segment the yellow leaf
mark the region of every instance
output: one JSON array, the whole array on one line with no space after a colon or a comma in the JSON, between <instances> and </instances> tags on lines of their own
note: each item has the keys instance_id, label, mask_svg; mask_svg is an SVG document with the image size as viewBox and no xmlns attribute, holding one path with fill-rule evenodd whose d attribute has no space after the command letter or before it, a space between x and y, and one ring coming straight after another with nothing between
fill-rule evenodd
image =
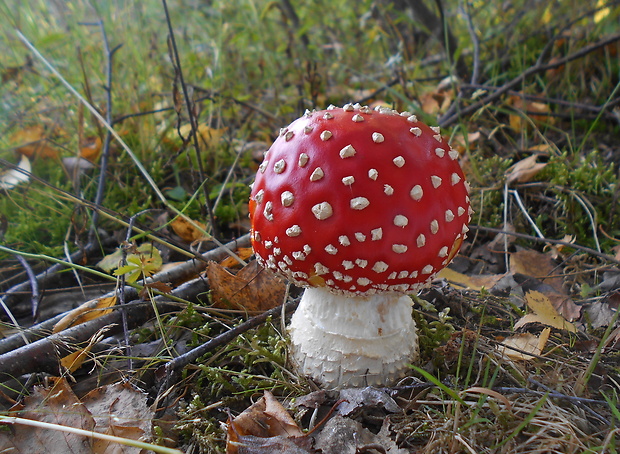
<instances>
[{"instance_id":1,"label":"yellow leaf","mask_svg":"<svg viewBox=\"0 0 620 454\"><path fill-rule=\"evenodd\" d=\"M608 17L611 11L609 7L602 7L605 6L606 0L598 0L596 7L601 9L598 10L595 14L593 18L595 23L598 23Z\"/></svg>"},{"instance_id":2,"label":"yellow leaf","mask_svg":"<svg viewBox=\"0 0 620 454\"><path fill-rule=\"evenodd\" d=\"M534 312L524 316L515 324L514 329L518 329L520 327L530 323L538 323L560 329L566 330L573 332L577 332L575 325L569 322L557 312L550 299L542 293L537 291L529 291L526 295L526 300L527 306Z\"/></svg>"},{"instance_id":3,"label":"yellow leaf","mask_svg":"<svg viewBox=\"0 0 620 454\"><path fill-rule=\"evenodd\" d=\"M218 129L210 127L204 124L199 124L197 130L198 138L202 145L205 145L209 148L217 145L225 132L225 128ZM185 138L189 137L191 132L191 124L187 124L180 127L179 130L180 134Z\"/></svg>"},{"instance_id":4,"label":"yellow leaf","mask_svg":"<svg viewBox=\"0 0 620 454\"><path fill-rule=\"evenodd\" d=\"M85 362L88 357L88 354L92 348L93 344L89 344L84 348L70 354L60 359L60 365L71 373L75 372Z\"/></svg>"},{"instance_id":5,"label":"yellow leaf","mask_svg":"<svg viewBox=\"0 0 620 454\"><path fill-rule=\"evenodd\" d=\"M101 139L97 136L87 138L81 146L80 151L80 157L81 157L91 162L94 162L98 160L102 147L102 143Z\"/></svg>"},{"instance_id":6,"label":"yellow leaf","mask_svg":"<svg viewBox=\"0 0 620 454\"><path fill-rule=\"evenodd\" d=\"M16 145L16 151L25 156L31 159L38 157L47 158L54 158L58 156L58 151L48 144L45 130L42 125L35 125L18 131L10 137L10 142Z\"/></svg>"},{"instance_id":7,"label":"yellow leaf","mask_svg":"<svg viewBox=\"0 0 620 454\"><path fill-rule=\"evenodd\" d=\"M554 117L548 115L551 111L549 105L541 102L525 100L522 96L514 95L508 99L508 105L512 106L517 112L509 115L509 119L510 127L516 132L520 132L521 130L530 128L532 122L536 125L551 125L555 123ZM529 120L524 119L528 116Z\"/></svg>"},{"instance_id":8,"label":"yellow leaf","mask_svg":"<svg viewBox=\"0 0 620 454\"><path fill-rule=\"evenodd\" d=\"M205 234L206 225L197 221L191 221L186 218L178 216L170 222L170 225L173 230L180 238L189 243L199 240L205 239L205 240L209 239L209 236Z\"/></svg>"},{"instance_id":9,"label":"yellow leaf","mask_svg":"<svg viewBox=\"0 0 620 454\"><path fill-rule=\"evenodd\" d=\"M540 355L545 346L550 334L550 328L545 328L541 333L539 337L531 333L518 334L505 339L498 348L501 353L514 360L531 360L536 357L532 355ZM513 349L515 349L521 350L519 351Z\"/></svg>"},{"instance_id":10,"label":"yellow leaf","mask_svg":"<svg viewBox=\"0 0 620 454\"><path fill-rule=\"evenodd\" d=\"M490 289L504 276L502 275L481 275L469 276L455 271L449 268L443 268L437 275L437 277L445 279L450 283L458 287L466 288L471 290L478 291L482 290L483 288Z\"/></svg>"},{"instance_id":11,"label":"yellow leaf","mask_svg":"<svg viewBox=\"0 0 620 454\"><path fill-rule=\"evenodd\" d=\"M77 325L81 324L107 314L112 311L111 307L115 305L117 300L116 296L100 298L92 300L86 302L71 311L60 320L56 324L53 329L53 333L56 333Z\"/></svg>"},{"instance_id":12,"label":"yellow leaf","mask_svg":"<svg viewBox=\"0 0 620 454\"><path fill-rule=\"evenodd\" d=\"M240 248L235 251L236 255L243 260L249 259L253 254L253 249L250 247L246 248ZM220 265L226 268L233 268L241 265L235 257L228 257L221 261Z\"/></svg>"},{"instance_id":13,"label":"yellow leaf","mask_svg":"<svg viewBox=\"0 0 620 454\"><path fill-rule=\"evenodd\" d=\"M543 24L549 24L552 19L553 19L554 15L552 11L553 5L549 3L544 12L541 18Z\"/></svg>"},{"instance_id":14,"label":"yellow leaf","mask_svg":"<svg viewBox=\"0 0 620 454\"><path fill-rule=\"evenodd\" d=\"M88 356L93 346L99 342L104 338L104 334L109 330L110 326L105 326L95 333L89 340L88 344L84 347L60 359L60 364L70 373L71 373L80 368L83 363L88 359Z\"/></svg>"}]
</instances>

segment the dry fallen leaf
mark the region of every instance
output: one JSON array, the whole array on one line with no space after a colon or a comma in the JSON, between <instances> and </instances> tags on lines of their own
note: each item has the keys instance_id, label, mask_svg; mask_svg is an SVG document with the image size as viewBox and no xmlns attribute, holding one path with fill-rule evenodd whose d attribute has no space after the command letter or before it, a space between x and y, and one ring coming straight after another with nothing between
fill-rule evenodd
<instances>
[{"instance_id":1,"label":"dry fallen leaf","mask_svg":"<svg viewBox=\"0 0 620 454\"><path fill-rule=\"evenodd\" d=\"M147 402L147 396L125 384L108 385L91 391L80 401L64 378L48 378L52 386L47 388L35 387L32 393L24 399L24 403L13 407L8 415L56 425L115 436L143 442L151 439L151 428L153 413ZM0 437L0 452L23 453L81 453L104 454L139 454L144 451L140 448L96 439L89 435L79 435L49 428L33 427L15 423L9 432L4 432Z\"/></svg>"},{"instance_id":2,"label":"dry fallen leaf","mask_svg":"<svg viewBox=\"0 0 620 454\"><path fill-rule=\"evenodd\" d=\"M48 143L45 128L41 125L34 125L18 131L11 136L9 140L14 145L17 152L31 159L39 158L56 158L59 154L57 150Z\"/></svg>"},{"instance_id":3,"label":"dry fallen leaf","mask_svg":"<svg viewBox=\"0 0 620 454\"><path fill-rule=\"evenodd\" d=\"M499 351L503 354L514 360L531 360L536 357L531 355L540 355L545 346L550 334L550 328L545 328L539 336L529 333L517 334L507 338L498 347ZM522 351L513 350L513 348L517 349Z\"/></svg>"},{"instance_id":4,"label":"dry fallen leaf","mask_svg":"<svg viewBox=\"0 0 620 454\"><path fill-rule=\"evenodd\" d=\"M154 413L147 401L148 396L136 389L126 382L100 387L90 391L81 401L92 414L96 424L96 431L98 432L134 440L148 440L151 435L151 426ZM139 448L133 448L102 440L94 440L92 454L117 454L140 453Z\"/></svg>"},{"instance_id":5,"label":"dry fallen leaf","mask_svg":"<svg viewBox=\"0 0 620 454\"><path fill-rule=\"evenodd\" d=\"M85 139L84 143L81 144L80 153L80 157L86 159L92 163L97 161L100 155L102 148L102 140L97 136L89 137Z\"/></svg>"},{"instance_id":6,"label":"dry fallen leaf","mask_svg":"<svg viewBox=\"0 0 620 454\"><path fill-rule=\"evenodd\" d=\"M441 113L445 113L451 104L455 93L453 89L447 89L443 90L435 90L422 94L420 97L422 111L430 115L437 115Z\"/></svg>"},{"instance_id":7,"label":"dry fallen leaf","mask_svg":"<svg viewBox=\"0 0 620 454\"><path fill-rule=\"evenodd\" d=\"M88 358L88 356L94 344L90 342L87 346L72 353L66 356L61 358L59 362L64 369L70 373L72 373L79 369Z\"/></svg>"},{"instance_id":8,"label":"dry fallen leaf","mask_svg":"<svg viewBox=\"0 0 620 454\"><path fill-rule=\"evenodd\" d=\"M270 437L279 435L290 436L302 436L303 433L299 427L287 411L269 391L265 391L263 396L255 403L249 407L231 421L239 435L253 435L261 437Z\"/></svg>"},{"instance_id":9,"label":"dry fallen leaf","mask_svg":"<svg viewBox=\"0 0 620 454\"><path fill-rule=\"evenodd\" d=\"M546 165L546 163L538 163L537 161L538 155L532 155L516 163L506 170L506 180L508 185L515 183L523 183L531 181Z\"/></svg>"},{"instance_id":10,"label":"dry fallen leaf","mask_svg":"<svg viewBox=\"0 0 620 454\"><path fill-rule=\"evenodd\" d=\"M450 145L455 149L462 155L468 147L473 147L480 138L482 134L478 131L474 132L468 133L466 139L463 133L458 133L454 136L451 139Z\"/></svg>"},{"instance_id":11,"label":"dry fallen leaf","mask_svg":"<svg viewBox=\"0 0 620 454\"><path fill-rule=\"evenodd\" d=\"M521 111L521 114L515 113L509 115L509 120L510 126L515 132L519 132L524 129L529 129L531 126L531 122L522 117L523 115L527 116L535 125L552 125L555 121L554 117L548 115L551 111L549 105L541 102L525 100L522 96L514 95L509 98L508 104L512 106L516 111Z\"/></svg>"},{"instance_id":12,"label":"dry fallen leaf","mask_svg":"<svg viewBox=\"0 0 620 454\"><path fill-rule=\"evenodd\" d=\"M70 156L62 158L62 162L65 167L70 175L77 175L79 176L85 174L89 170L93 169L96 166L86 159L81 157Z\"/></svg>"},{"instance_id":13,"label":"dry fallen leaf","mask_svg":"<svg viewBox=\"0 0 620 454\"><path fill-rule=\"evenodd\" d=\"M53 330L53 334L64 330L70 327L84 323L110 313L113 310L108 308L115 306L117 299L116 295L111 297L99 298L88 301L82 304L78 307L72 310L54 325Z\"/></svg>"},{"instance_id":14,"label":"dry fallen leaf","mask_svg":"<svg viewBox=\"0 0 620 454\"><path fill-rule=\"evenodd\" d=\"M206 224L196 221L190 222L188 219L178 216L169 223L176 235L188 243L192 243L199 240L207 240L209 236L204 233L206 228Z\"/></svg>"},{"instance_id":15,"label":"dry fallen leaf","mask_svg":"<svg viewBox=\"0 0 620 454\"><path fill-rule=\"evenodd\" d=\"M479 275L469 276L455 271L449 268L443 268L437 275L438 278L446 279L450 284L454 284L455 286L472 290L479 291L483 289L490 289L505 275Z\"/></svg>"},{"instance_id":16,"label":"dry fallen leaf","mask_svg":"<svg viewBox=\"0 0 620 454\"><path fill-rule=\"evenodd\" d=\"M226 454L247 454L260 453L283 454L287 453L294 454L311 452L303 448L305 444L309 446L310 442L286 410L269 391L265 391L264 396L233 419L229 419L227 423L227 435Z\"/></svg>"},{"instance_id":17,"label":"dry fallen leaf","mask_svg":"<svg viewBox=\"0 0 620 454\"><path fill-rule=\"evenodd\" d=\"M268 270L262 268L256 261L252 261L235 275L232 274L219 264L212 262L208 263L207 271L215 307L240 309L262 312L282 304L286 288L284 281Z\"/></svg>"},{"instance_id":18,"label":"dry fallen leaf","mask_svg":"<svg viewBox=\"0 0 620 454\"><path fill-rule=\"evenodd\" d=\"M546 292L545 295L550 301L552 305L558 312L564 318L569 321L573 321L579 319L581 312L581 306L577 305L571 297L567 295L551 292Z\"/></svg>"},{"instance_id":19,"label":"dry fallen leaf","mask_svg":"<svg viewBox=\"0 0 620 454\"><path fill-rule=\"evenodd\" d=\"M558 275L559 272L557 266L549 255L541 253L537 251L528 249L524 249L510 254L510 272L514 274L518 273L527 276L533 277L550 286L558 293L564 293L562 276Z\"/></svg>"},{"instance_id":20,"label":"dry fallen leaf","mask_svg":"<svg viewBox=\"0 0 620 454\"><path fill-rule=\"evenodd\" d=\"M526 315L515 323L514 329L516 329L530 323L538 323L560 329L567 330L571 332L577 332L576 327L559 314L548 297L542 293L537 291L530 291L525 294L527 306L534 312Z\"/></svg>"},{"instance_id":21,"label":"dry fallen leaf","mask_svg":"<svg viewBox=\"0 0 620 454\"><path fill-rule=\"evenodd\" d=\"M16 405L9 411L9 416L16 416L27 419L77 428L90 431L94 430L95 423L89 411L81 404L64 378L48 378L53 385L48 388L36 387L24 400L23 405ZM0 436L0 452L23 453L79 453L92 452L92 438L58 431L15 424L10 431Z\"/></svg>"},{"instance_id":22,"label":"dry fallen leaf","mask_svg":"<svg viewBox=\"0 0 620 454\"><path fill-rule=\"evenodd\" d=\"M341 402L336 409L337 413L343 416L349 416L357 412L362 408L368 408L375 407L380 408L388 412L395 413L403 411L394 400L383 390L371 387L364 388L345 388L340 391L339 400Z\"/></svg>"},{"instance_id":23,"label":"dry fallen leaf","mask_svg":"<svg viewBox=\"0 0 620 454\"><path fill-rule=\"evenodd\" d=\"M328 421L320 432L315 437L315 452L335 454L373 453L398 454L406 454L413 451L398 447L391 433L391 428L389 423L384 423L379 432L377 433L372 432L357 420L336 415Z\"/></svg>"}]
</instances>

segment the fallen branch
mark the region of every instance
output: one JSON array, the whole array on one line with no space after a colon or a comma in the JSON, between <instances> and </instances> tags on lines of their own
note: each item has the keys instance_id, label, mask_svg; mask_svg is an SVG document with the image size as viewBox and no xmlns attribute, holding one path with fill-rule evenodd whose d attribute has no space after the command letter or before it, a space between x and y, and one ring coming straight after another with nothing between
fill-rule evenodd
<instances>
[{"instance_id":1,"label":"fallen branch","mask_svg":"<svg viewBox=\"0 0 620 454\"><path fill-rule=\"evenodd\" d=\"M166 395L169 389L177 384L185 367L193 363L201 357L230 342L238 336L264 323L268 318L273 317L275 318L293 311L297 308L299 301L297 300L271 309L246 321L235 327L217 336L207 342L176 358L170 361L156 371L156 376L164 380L159 387L158 396L160 397Z\"/></svg>"},{"instance_id":2,"label":"fallen branch","mask_svg":"<svg viewBox=\"0 0 620 454\"><path fill-rule=\"evenodd\" d=\"M173 268L156 274L146 280L146 283L159 282L178 282L198 273L205 269L209 261L219 261L230 255L229 251L241 247L246 247L250 246L249 233L238 239L230 242L225 245L206 252L201 255L201 260L193 259L185 262ZM0 355L4 354L21 347L25 345L24 337L29 341L35 341L47 336L53 327L67 313L62 313L51 319L36 325L4 339L0 339ZM128 299L136 298L138 294L136 288L125 286L125 294ZM100 296L103 298L115 296L117 292L111 292ZM180 287L171 293L175 296Z\"/></svg>"},{"instance_id":3,"label":"fallen branch","mask_svg":"<svg viewBox=\"0 0 620 454\"><path fill-rule=\"evenodd\" d=\"M116 306L113 312L90 321L51 335L32 343L13 350L0 356L0 381L5 381L28 373L45 372L57 375L61 372L58 359L73 352L75 345L90 340L92 336L103 328L107 328L106 335L112 335L122 331L121 321L122 317L121 312L126 311L128 329L135 329L155 317L155 308L160 315L182 309L184 305L177 302L172 302L165 294L154 298L152 302L137 301L126 304L122 307ZM190 301L195 301L199 295L209 291L208 281L202 278L197 278L177 287L170 296Z\"/></svg>"}]
</instances>

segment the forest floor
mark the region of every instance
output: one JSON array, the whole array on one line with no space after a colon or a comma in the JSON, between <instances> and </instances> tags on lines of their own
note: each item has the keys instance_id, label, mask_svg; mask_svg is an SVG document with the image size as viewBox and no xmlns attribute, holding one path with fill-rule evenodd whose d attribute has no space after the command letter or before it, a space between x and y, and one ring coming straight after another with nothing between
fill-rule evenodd
<instances>
[{"instance_id":1,"label":"forest floor","mask_svg":"<svg viewBox=\"0 0 620 454\"><path fill-rule=\"evenodd\" d=\"M433 2L310 2L225 0L143 2L0 0L0 274L0 452L371 453L616 453L620 419L620 144L620 7L618 1L579 1ZM287 363L286 325L301 292L258 267L250 246L249 187L265 153L282 128L308 110L349 103L380 106L411 112L440 131L455 151L469 183L473 214L468 237L454 261L414 298L413 313L420 335L420 362L394 387L323 391Z\"/></svg>"}]
</instances>

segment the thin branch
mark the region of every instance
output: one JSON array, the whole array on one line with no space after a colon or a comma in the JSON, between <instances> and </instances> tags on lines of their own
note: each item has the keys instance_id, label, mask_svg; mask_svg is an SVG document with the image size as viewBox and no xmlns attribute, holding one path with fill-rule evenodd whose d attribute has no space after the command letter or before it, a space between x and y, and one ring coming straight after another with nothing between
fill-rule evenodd
<instances>
[{"instance_id":1,"label":"thin branch","mask_svg":"<svg viewBox=\"0 0 620 454\"><path fill-rule=\"evenodd\" d=\"M582 58L592 52L615 42L620 41L620 34L615 34L583 48L558 60L544 64L539 62L524 71L510 81L506 83L490 94L451 115L444 115L438 122L440 126L445 127L455 122L462 116L472 113L496 100L513 88L519 85L530 76L552 69L557 68L575 60Z\"/></svg>"},{"instance_id":2,"label":"thin branch","mask_svg":"<svg viewBox=\"0 0 620 454\"><path fill-rule=\"evenodd\" d=\"M505 387L494 387L493 390L502 394L508 394L512 393L521 394L531 394L539 396L547 395L551 398L555 398L567 401L601 405L607 405L607 401L598 400L567 395L556 391L552 391L548 392L537 391L527 388Z\"/></svg>"},{"instance_id":3,"label":"thin branch","mask_svg":"<svg viewBox=\"0 0 620 454\"><path fill-rule=\"evenodd\" d=\"M555 98L539 95L528 94L508 89L507 94L518 96L526 100L549 104L554 104L564 106L573 109L585 110L594 113L598 113L605 108L615 107L615 106L620 104L620 98L617 98L601 106L594 105L569 101L563 99ZM475 90L495 91L501 89L502 87L484 85L480 84L463 84L464 88ZM541 112L535 112L539 115L545 115Z\"/></svg>"},{"instance_id":4,"label":"thin branch","mask_svg":"<svg viewBox=\"0 0 620 454\"><path fill-rule=\"evenodd\" d=\"M462 0L459 0L459 9L466 18L468 32L474 48L473 65L473 71L470 80L470 84L476 84L478 79L480 68L480 43L470 14L469 13L469 6L465 7ZM463 84L459 84L459 91L454 102L450 106L444 115L444 117L451 116L460 109L460 102L464 97L466 92Z\"/></svg>"},{"instance_id":5,"label":"thin branch","mask_svg":"<svg viewBox=\"0 0 620 454\"><path fill-rule=\"evenodd\" d=\"M35 321L38 313L39 302L40 296L39 292L39 288L36 276L32 268L26 259L20 255L16 255L17 259L24 268L28 276L28 281L30 285L31 289L31 294L32 316Z\"/></svg>"},{"instance_id":6,"label":"thin branch","mask_svg":"<svg viewBox=\"0 0 620 454\"><path fill-rule=\"evenodd\" d=\"M469 2L464 2L460 0L459 4L459 8L466 19L468 32L473 46L473 68L470 80L470 84L475 84L477 83L480 71L480 44L469 9L470 7Z\"/></svg>"},{"instance_id":7,"label":"thin branch","mask_svg":"<svg viewBox=\"0 0 620 454\"><path fill-rule=\"evenodd\" d=\"M198 138L198 128L197 119L194 113L193 108L194 103L190 97L188 87L184 79L182 68L174 32L172 25L166 0L162 0L166 21L168 27L169 39L175 74L178 75L182 89L188 116L190 122L192 139L198 167L199 178L204 191L205 205L211 226L213 238L219 237L218 229L209 197L209 188L203 184L207 179L204 170L201 157L200 144Z\"/></svg>"},{"instance_id":8,"label":"thin branch","mask_svg":"<svg viewBox=\"0 0 620 454\"><path fill-rule=\"evenodd\" d=\"M200 257L201 260L192 259L165 271L157 273L144 281L147 284L154 282L173 282L184 281L190 276L195 275L205 269L209 261L219 261L229 256L228 251L244 247L248 247L250 244L249 233L237 239L228 243L223 247L219 247L203 253ZM53 318L43 322L5 338L0 340L0 355L18 348L31 341L37 340L49 333L54 325L66 314L65 313L57 315ZM137 289L133 287L125 286L124 290L127 299L136 298L138 294ZM110 292L101 296L100 298L112 297L116 295L116 292ZM59 266L66 267L68 264Z\"/></svg>"},{"instance_id":9,"label":"thin branch","mask_svg":"<svg viewBox=\"0 0 620 454\"><path fill-rule=\"evenodd\" d=\"M113 55L121 46L110 49L109 43L103 20L100 19L98 23L101 33L104 45L104 55L106 67L106 84L105 88L106 96L106 122L111 125L112 123L112 113L113 107L112 102L113 64ZM96 195L94 201L95 205L101 205L104 196L106 179L110 151L110 147L112 136L109 130L107 130L104 139L100 161L99 175ZM99 219L99 215L97 211L93 211L92 216L92 222L88 239L89 243L95 241Z\"/></svg>"},{"instance_id":10,"label":"thin branch","mask_svg":"<svg viewBox=\"0 0 620 454\"><path fill-rule=\"evenodd\" d=\"M300 301L296 300L273 308L244 322L233 328L215 337L209 341L170 361L160 368L155 374L164 378L158 390L160 398L166 395L169 389L179 382L183 369L197 360L201 357L230 342L238 336L253 328L260 326L270 317L277 318L295 310Z\"/></svg>"},{"instance_id":11,"label":"thin branch","mask_svg":"<svg viewBox=\"0 0 620 454\"><path fill-rule=\"evenodd\" d=\"M610 425L610 421L605 418L585 404L585 403L581 401L568 399L570 396L564 395L562 393L558 393L563 395L565 399L570 401L575 405L593 416L608 425ZM529 382L543 389L548 393L556 393L558 392L532 378L528 378Z\"/></svg>"},{"instance_id":12,"label":"thin branch","mask_svg":"<svg viewBox=\"0 0 620 454\"><path fill-rule=\"evenodd\" d=\"M563 245L586 253L599 258L605 261L619 265L620 265L620 261L609 255L600 252L594 249L576 244L566 241L558 240L547 238L540 238L530 235L521 233L505 231L501 229L474 225L469 225L469 229L480 231L506 235L529 240L536 242Z\"/></svg>"},{"instance_id":13,"label":"thin branch","mask_svg":"<svg viewBox=\"0 0 620 454\"><path fill-rule=\"evenodd\" d=\"M301 28L299 17L296 12L294 7L290 0L280 0L278 4L279 8L283 13L291 22L293 26L291 30L293 33L297 33ZM302 43L306 49L309 47L310 43L309 39L305 31L300 36L300 38Z\"/></svg>"}]
</instances>

